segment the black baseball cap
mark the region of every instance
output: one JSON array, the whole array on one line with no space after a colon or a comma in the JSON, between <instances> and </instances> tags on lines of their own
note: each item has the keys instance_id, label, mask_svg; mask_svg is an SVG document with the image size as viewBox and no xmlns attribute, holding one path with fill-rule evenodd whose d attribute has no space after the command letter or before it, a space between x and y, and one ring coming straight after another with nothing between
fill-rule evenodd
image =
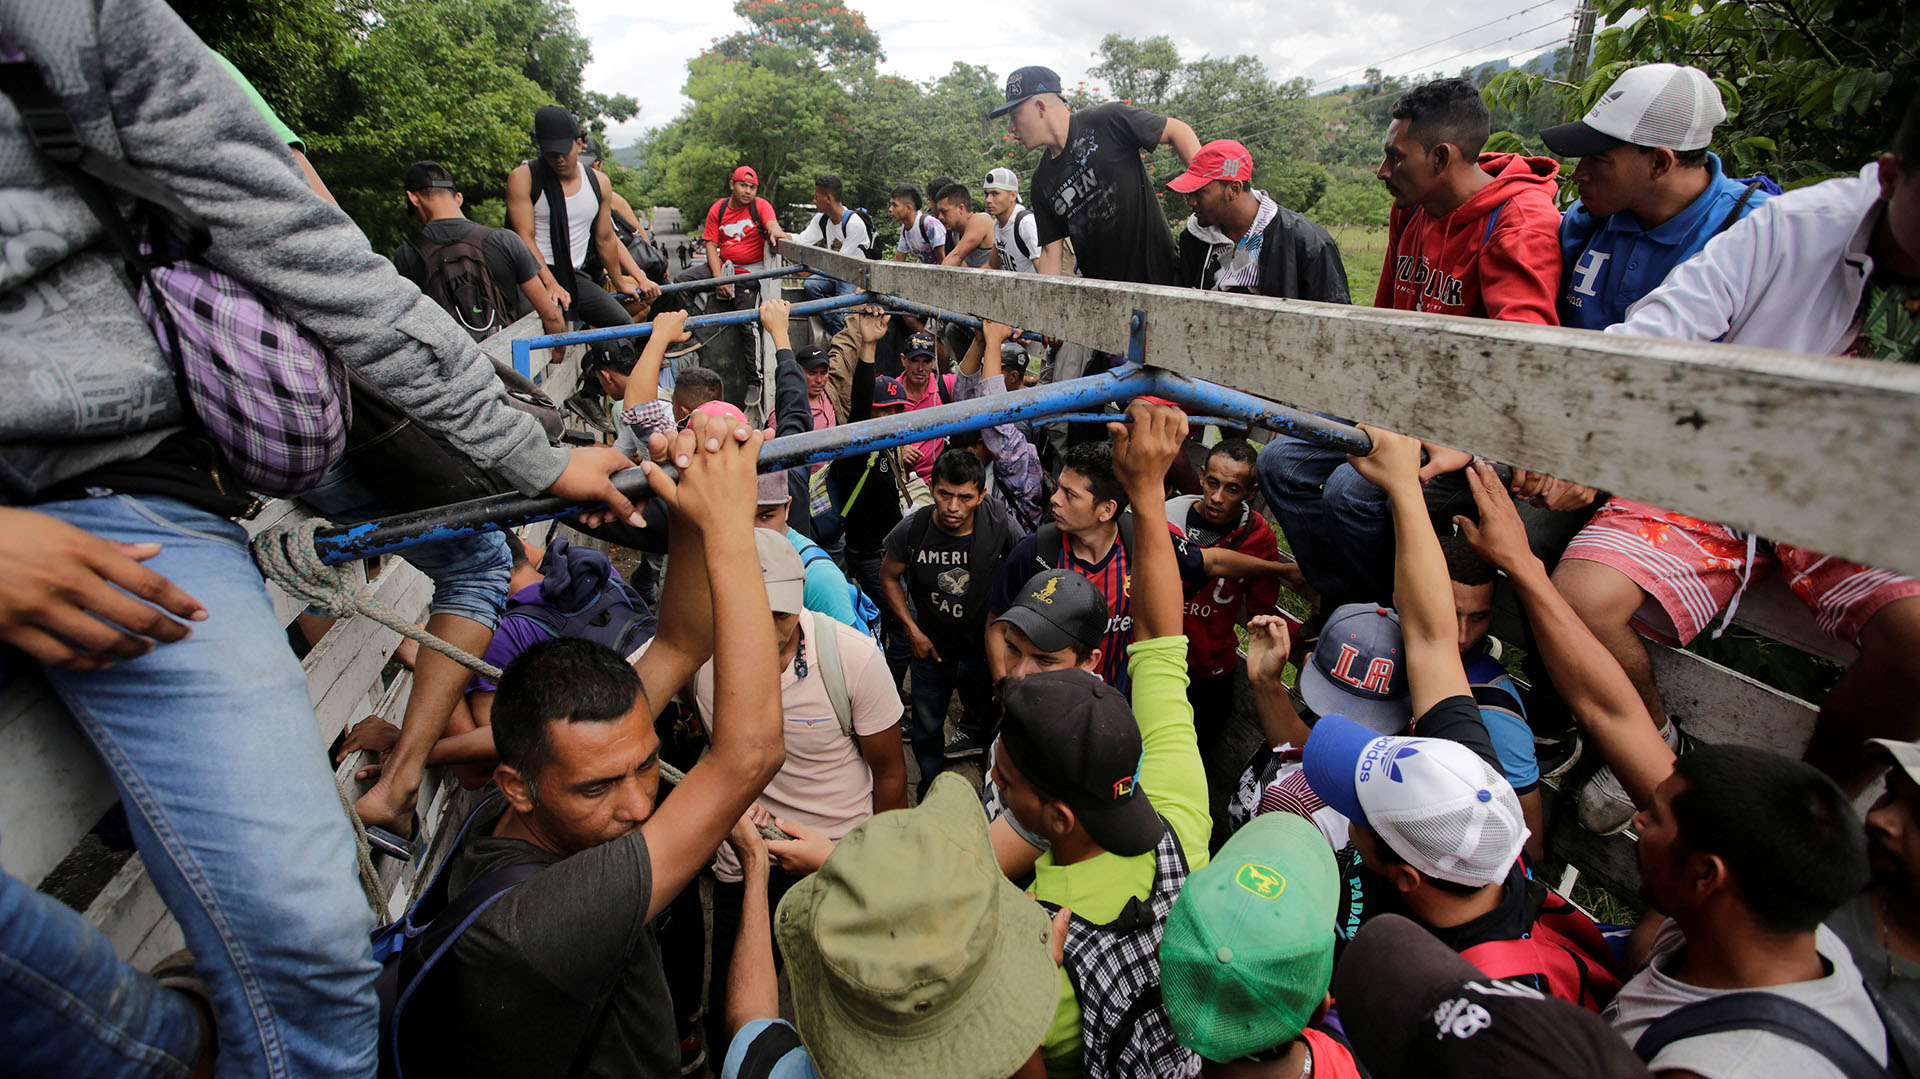
<instances>
[{"instance_id":1,"label":"black baseball cap","mask_svg":"<svg viewBox=\"0 0 1920 1079\"><path fill-rule=\"evenodd\" d=\"M1024 345L1016 341L1006 341L1001 347L1001 357L1003 369L1017 369L1024 372L1029 365L1031 357Z\"/></svg>"},{"instance_id":2,"label":"black baseball cap","mask_svg":"<svg viewBox=\"0 0 1920 1079\"><path fill-rule=\"evenodd\" d=\"M573 149L574 141L582 136L578 122L571 112L559 105L548 105L538 109L535 116L533 137L541 154L565 153Z\"/></svg>"},{"instance_id":3,"label":"black baseball cap","mask_svg":"<svg viewBox=\"0 0 1920 1079\"><path fill-rule=\"evenodd\" d=\"M925 331L916 331L908 337L902 354L909 357L922 355L931 356L936 355L936 343L932 334Z\"/></svg>"},{"instance_id":4,"label":"black baseball cap","mask_svg":"<svg viewBox=\"0 0 1920 1079\"><path fill-rule=\"evenodd\" d=\"M795 351L795 359L801 368L809 370L827 366L830 361L830 356L825 350L816 345L806 345Z\"/></svg>"},{"instance_id":5,"label":"black baseball cap","mask_svg":"<svg viewBox=\"0 0 1920 1079\"><path fill-rule=\"evenodd\" d=\"M601 160L604 156L600 144L596 138L586 137L580 155L581 160L590 163L597 160Z\"/></svg>"},{"instance_id":6,"label":"black baseball cap","mask_svg":"<svg viewBox=\"0 0 1920 1079\"><path fill-rule=\"evenodd\" d=\"M1123 694L1089 672L1075 669L1041 672L1008 684L1001 691L1003 710L1002 747L1020 773L1045 794L1070 806L1091 837L1106 850L1126 857L1153 851L1166 830L1137 779L1144 752L1137 722Z\"/></svg>"},{"instance_id":7,"label":"black baseball cap","mask_svg":"<svg viewBox=\"0 0 1920 1079\"><path fill-rule=\"evenodd\" d=\"M996 118L1004 115L1021 103L1041 93L1063 93L1060 75L1050 69L1040 66L1021 67L1010 74L1006 84L1005 103L990 112L990 117Z\"/></svg>"},{"instance_id":8,"label":"black baseball cap","mask_svg":"<svg viewBox=\"0 0 1920 1079\"><path fill-rule=\"evenodd\" d=\"M1334 973L1333 986L1341 1023L1359 1057L1377 1079L1432 1077L1439 1079L1527 1079L1545 1074L1577 1079L1646 1079L1651 1073L1615 1031L1596 1014L1523 985L1492 979L1415 923L1399 915L1383 914L1368 920L1348 945Z\"/></svg>"},{"instance_id":9,"label":"black baseball cap","mask_svg":"<svg viewBox=\"0 0 1920 1079\"><path fill-rule=\"evenodd\" d=\"M1074 570L1051 570L1036 574L1023 585L1013 605L995 620L1019 628L1041 651L1056 652L1078 643L1089 648L1097 646L1105 635L1111 617L1106 598L1089 579Z\"/></svg>"},{"instance_id":10,"label":"black baseball cap","mask_svg":"<svg viewBox=\"0 0 1920 1079\"><path fill-rule=\"evenodd\" d=\"M408 192L423 193L437 189L452 191L458 190L450 171L436 161L422 160L411 165L404 174L404 190Z\"/></svg>"}]
</instances>

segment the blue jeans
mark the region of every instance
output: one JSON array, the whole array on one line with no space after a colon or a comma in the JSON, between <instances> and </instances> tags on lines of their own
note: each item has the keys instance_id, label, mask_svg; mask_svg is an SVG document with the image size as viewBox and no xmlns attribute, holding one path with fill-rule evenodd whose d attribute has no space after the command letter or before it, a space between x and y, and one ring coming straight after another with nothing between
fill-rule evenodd
<instances>
[{"instance_id":1,"label":"blue jeans","mask_svg":"<svg viewBox=\"0 0 1920 1079\"><path fill-rule=\"evenodd\" d=\"M976 659L946 660L939 661L914 659L910 663L912 722L909 739L918 762L923 790L944 767L945 725L952 695L957 689L961 697L964 717L959 729L984 744L997 734L998 707L993 696L993 678L984 657Z\"/></svg>"},{"instance_id":2,"label":"blue jeans","mask_svg":"<svg viewBox=\"0 0 1920 1079\"><path fill-rule=\"evenodd\" d=\"M1273 516L1281 527L1308 583L1322 595L1322 610L1330 612L1341 604L1355 602L1392 603L1394 543L1387 493L1362 477L1347 463L1345 453L1279 434L1260 452L1256 464L1256 478Z\"/></svg>"},{"instance_id":3,"label":"blue jeans","mask_svg":"<svg viewBox=\"0 0 1920 1079\"><path fill-rule=\"evenodd\" d=\"M400 552L398 556L427 576L435 585L430 614L456 614L491 628L496 628L507 601L513 560L502 534L489 531L413 547ZM330 470L317 487L299 497L303 502L335 524L355 524L395 515L357 478L352 466L344 463ZM309 610L310 614L325 614L318 610Z\"/></svg>"},{"instance_id":4,"label":"blue jeans","mask_svg":"<svg viewBox=\"0 0 1920 1079\"><path fill-rule=\"evenodd\" d=\"M1321 595L1320 611L1330 613L1344 603L1366 603L1391 606L1394 584L1394 530L1387 494L1347 464L1345 452L1279 434L1258 454L1256 480L1307 580ZM1453 516L1478 517L1463 471L1437 475L1423 486L1423 499L1437 536L1453 535ZM1510 470L1495 465L1503 483L1510 482Z\"/></svg>"},{"instance_id":5,"label":"blue jeans","mask_svg":"<svg viewBox=\"0 0 1920 1079\"><path fill-rule=\"evenodd\" d=\"M80 1075L105 1077L186 1076L197 1056L200 1036L199 1014L185 996L169 990L118 959L108 939L72 908L10 875L0 874L0 1043L7 1046L9 1068L22 1075Z\"/></svg>"},{"instance_id":6,"label":"blue jeans","mask_svg":"<svg viewBox=\"0 0 1920 1079\"><path fill-rule=\"evenodd\" d=\"M803 289L808 300L815 300L850 294L856 291L854 284L816 274L805 278ZM818 314L830 336L837 334L845 328L846 322L844 314L840 311L829 311Z\"/></svg>"},{"instance_id":7,"label":"blue jeans","mask_svg":"<svg viewBox=\"0 0 1920 1079\"><path fill-rule=\"evenodd\" d=\"M112 773L146 870L182 929L220 1014L220 1076L373 1076L378 1012L368 934L374 921L357 881L354 837L327 764L304 677L250 555L242 527L170 498L110 495L32 507L99 536L124 543L159 542L161 552L144 564L195 597L211 614L187 638L87 675L47 668L44 674ZM0 1009L0 1045L34 1045L77 1061L101 1042L146 1044L153 1017L107 1027L81 1021L71 1003L128 980L127 971L85 935L32 916L10 895L0 911L0 951L11 964L40 961L51 949L73 945L67 965L33 987L38 1009Z\"/></svg>"}]
</instances>

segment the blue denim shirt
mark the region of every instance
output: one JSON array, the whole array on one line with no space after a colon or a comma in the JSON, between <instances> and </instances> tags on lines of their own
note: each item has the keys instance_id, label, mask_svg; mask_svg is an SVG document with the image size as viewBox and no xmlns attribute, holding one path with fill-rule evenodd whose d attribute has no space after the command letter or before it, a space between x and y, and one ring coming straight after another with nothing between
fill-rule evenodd
<instances>
[{"instance_id":1,"label":"blue denim shirt","mask_svg":"<svg viewBox=\"0 0 1920 1079\"><path fill-rule=\"evenodd\" d=\"M1643 229L1631 211L1623 211L1597 222L1577 199L1563 215L1559 236L1566 268L1557 307L1561 326L1598 330L1624 320L1627 308L1661 284L1672 269L1701 250L1719 232L1747 189L1748 183L1725 176L1720 158L1710 152L1706 157L1710 178L1706 190L1678 215L1652 230ZM1765 178L1738 212L1742 218L1756 208L1778 188Z\"/></svg>"}]
</instances>

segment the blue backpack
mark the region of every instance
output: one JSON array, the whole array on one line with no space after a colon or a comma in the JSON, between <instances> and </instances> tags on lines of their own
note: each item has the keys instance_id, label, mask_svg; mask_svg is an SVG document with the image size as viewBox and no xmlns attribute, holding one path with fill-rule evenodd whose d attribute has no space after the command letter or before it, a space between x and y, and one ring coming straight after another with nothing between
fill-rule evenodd
<instances>
[{"instance_id":1,"label":"blue backpack","mask_svg":"<svg viewBox=\"0 0 1920 1079\"><path fill-rule=\"evenodd\" d=\"M609 563L606 583L580 608L566 611L547 602L509 602L501 619L518 617L533 621L547 631L552 638L577 638L599 642L626 656L654 637L658 622L644 600L630 584L612 573ZM543 573L564 561L607 562L605 553L586 547L570 548L567 537L555 538L541 566Z\"/></svg>"},{"instance_id":2,"label":"blue backpack","mask_svg":"<svg viewBox=\"0 0 1920 1079\"><path fill-rule=\"evenodd\" d=\"M872 599L852 580L848 580L849 600L855 619L853 627L880 643L881 611ZM821 560L832 561L831 556L815 544L809 543L801 552L804 566L810 566Z\"/></svg>"}]
</instances>

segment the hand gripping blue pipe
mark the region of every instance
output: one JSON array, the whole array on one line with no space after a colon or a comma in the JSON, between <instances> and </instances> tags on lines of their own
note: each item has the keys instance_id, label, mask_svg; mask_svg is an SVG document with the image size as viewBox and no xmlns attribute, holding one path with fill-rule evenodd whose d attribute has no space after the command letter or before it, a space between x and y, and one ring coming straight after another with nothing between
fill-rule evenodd
<instances>
[{"instance_id":1,"label":"hand gripping blue pipe","mask_svg":"<svg viewBox=\"0 0 1920 1079\"><path fill-rule=\"evenodd\" d=\"M757 466L762 473L845 457L1009 422L1087 412L1107 403L1148 395L1174 401L1198 414L1266 427L1328 447L1363 455L1371 451L1370 439L1356 428L1231 389L1157 368L1131 365L1121 370L1032 388L1014 394L986 397L774 439L763 444ZM317 533L314 539L323 563L332 564L391 553L417 545L590 511L595 505L575 503L559 497L504 494ZM614 475L615 486L630 498L645 498L649 493L646 474L637 467Z\"/></svg>"},{"instance_id":2,"label":"hand gripping blue pipe","mask_svg":"<svg viewBox=\"0 0 1920 1079\"><path fill-rule=\"evenodd\" d=\"M649 323L597 328L516 339L511 342L513 367L524 375L531 375L531 354L534 349L651 336L653 325ZM798 318L873 302L870 294L858 292L791 305L789 317ZM754 322L759 319L758 309L694 316L686 321L685 328L689 331Z\"/></svg>"}]
</instances>

